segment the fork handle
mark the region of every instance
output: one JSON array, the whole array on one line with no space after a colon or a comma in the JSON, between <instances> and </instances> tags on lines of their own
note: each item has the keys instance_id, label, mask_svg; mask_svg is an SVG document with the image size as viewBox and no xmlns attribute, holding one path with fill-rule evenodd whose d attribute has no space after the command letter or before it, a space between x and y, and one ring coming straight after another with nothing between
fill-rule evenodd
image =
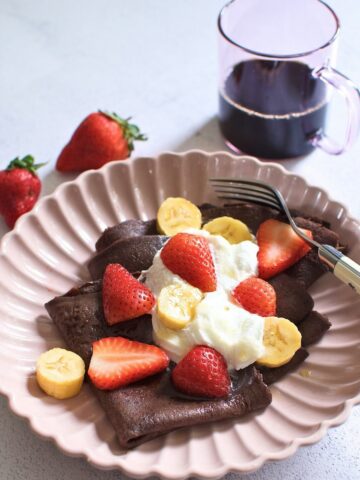
<instances>
[{"instance_id":1,"label":"fork handle","mask_svg":"<svg viewBox=\"0 0 360 480\"><path fill-rule=\"evenodd\" d=\"M335 276L353 289L360 295L360 265L330 245L321 245L318 250L318 253L320 260L327 264Z\"/></svg>"}]
</instances>

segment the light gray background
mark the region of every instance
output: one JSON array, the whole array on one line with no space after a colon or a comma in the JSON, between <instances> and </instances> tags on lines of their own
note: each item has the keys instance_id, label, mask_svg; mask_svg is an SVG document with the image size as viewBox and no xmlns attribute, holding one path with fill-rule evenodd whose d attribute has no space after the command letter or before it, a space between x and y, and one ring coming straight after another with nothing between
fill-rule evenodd
<instances>
[{"instance_id":1,"label":"light gray background","mask_svg":"<svg viewBox=\"0 0 360 480\"><path fill-rule=\"evenodd\" d=\"M32 153L40 161L50 162L41 172L44 181L43 194L51 193L57 185L73 175L60 175L53 171L54 162L60 150L80 121L89 113L99 108L112 110L124 115L132 115L149 137L149 142L137 145L136 154L155 155L165 150L184 150L195 147L211 150L225 149L216 121L217 100L216 85L216 16L225 0L36 0L0 0L0 168L4 168L12 157ZM36 437L25 422L11 414L2 396L0 402L0 480L46 480L50 479L111 480L120 478L120 473L98 471L83 460L66 457L51 444ZM266 465L258 472L242 477L248 480L306 480L315 478L329 480L360 479L360 455L359 451L360 411L358 406L344 425L330 431L324 439L316 445L302 449L288 460ZM305 159L282 162L286 167L305 176L307 180L328 190L334 198L346 204L354 216L360 217L359 185L360 179L360 142L350 152L338 158L332 158L318 151ZM360 4L358 0L329 0L341 18L342 29L338 68L360 85ZM332 112L331 129L334 133L342 132L345 114L342 102L336 102ZM0 236L8 230L0 219ZM228 475L228 479L235 480L236 475Z\"/></svg>"}]
</instances>

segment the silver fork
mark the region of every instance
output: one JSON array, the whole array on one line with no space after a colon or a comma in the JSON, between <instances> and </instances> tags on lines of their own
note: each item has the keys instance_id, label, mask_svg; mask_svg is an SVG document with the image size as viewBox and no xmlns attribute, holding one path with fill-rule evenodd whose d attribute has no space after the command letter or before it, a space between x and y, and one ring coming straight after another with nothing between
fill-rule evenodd
<instances>
[{"instance_id":1,"label":"silver fork","mask_svg":"<svg viewBox=\"0 0 360 480\"><path fill-rule=\"evenodd\" d=\"M360 265L332 246L321 244L305 235L302 231L296 224L280 191L264 182L245 179L217 178L209 179L220 199L241 201L264 205L285 213L291 226L295 232L300 237L313 247L317 248L319 259L329 267L331 272L344 283L348 285L360 295Z\"/></svg>"}]
</instances>

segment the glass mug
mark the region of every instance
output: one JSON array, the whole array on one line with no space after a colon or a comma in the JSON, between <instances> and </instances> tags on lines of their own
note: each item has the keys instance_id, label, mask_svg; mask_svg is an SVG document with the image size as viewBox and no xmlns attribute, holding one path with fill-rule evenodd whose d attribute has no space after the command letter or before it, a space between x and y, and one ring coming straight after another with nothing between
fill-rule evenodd
<instances>
[{"instance_id":1,"label":"glass mug","mask_svg":"<svg viewBox=\"0 0 360 480\"><path fill-rule=\"evenodd\" d=\"M265 158L278 159L296 157L310 153L316 146L331 154L341 154L355 142L360 126L360 92L349 79L334 69L339 35L339 19L331 8L320 0L234 0L223 7L218 18L220 75L219 82L219 115L220 127L227 144L234 150ZM334 89L345 97L348 109L348 120L344 144L340 145L325 134L324 129L327 109L331 94Z\"/></svg>"}]
</instances>

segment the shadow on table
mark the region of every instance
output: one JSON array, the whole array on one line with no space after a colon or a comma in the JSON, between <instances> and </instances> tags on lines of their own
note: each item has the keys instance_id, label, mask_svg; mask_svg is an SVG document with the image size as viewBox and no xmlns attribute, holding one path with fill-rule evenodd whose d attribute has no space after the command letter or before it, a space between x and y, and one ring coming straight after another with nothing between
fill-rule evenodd
<instances>
[{"instance_id":1,"label":"shadow on table","mask_svg":"<svg viewBox=\"0 0 360 480\"><path fill-rule=\"evenodd\" d=\"M180 152L192 149L201 149L207 151L216 151L220 150L231 151L226 145L220 131L217 117L215 116L208 120L188 138L181 141L178 145L174 145L173 150Z\"/></svg>"},{"instance_id":2,"label":"shadow on table","mask_svg":"<svg viewBox=\"0 0 360 480\"><path fill-rule=\"evenodd\" d=\"M244 153L239 152L238 154L231 150L226 144L224 138L221 133L217 116L214 116L209 119L189 137L183 140L177 145L173 146L173 151L181 152L192 149L201 149L209 152L220 151L225 151L237 155L247 155L244 151ZM268 159L258 157L261 161L278 163L290 170L293 170L297 164L305 160L308 156L296 157L298 158L280 160Z\"/></svg>"}]
</instances>

